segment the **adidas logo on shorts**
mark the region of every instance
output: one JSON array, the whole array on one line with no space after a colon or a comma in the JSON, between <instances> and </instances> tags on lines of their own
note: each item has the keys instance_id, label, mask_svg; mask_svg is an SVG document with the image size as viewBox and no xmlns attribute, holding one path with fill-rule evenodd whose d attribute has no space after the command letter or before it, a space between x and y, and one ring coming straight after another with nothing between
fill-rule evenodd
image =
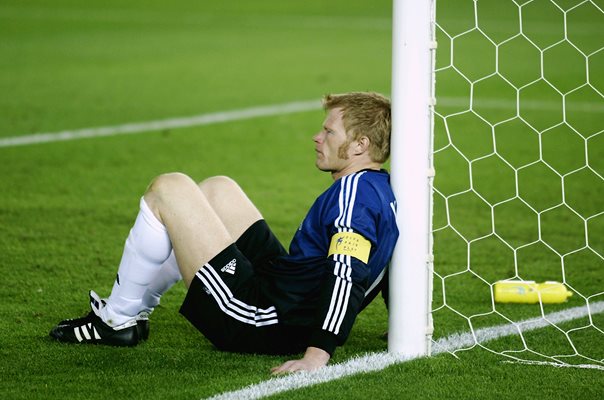
<instances>
[{"instance_id":1,"label":"adidas logo on shorts","mask_svg":"<svg viewBox=\"0 0 604 400\"><path fill-rule=\"evenodd\" d=\"M234 275L236 270L236 259L233 259L220 270L223 272L225 272Z\"/></svg>"}]
</instances>

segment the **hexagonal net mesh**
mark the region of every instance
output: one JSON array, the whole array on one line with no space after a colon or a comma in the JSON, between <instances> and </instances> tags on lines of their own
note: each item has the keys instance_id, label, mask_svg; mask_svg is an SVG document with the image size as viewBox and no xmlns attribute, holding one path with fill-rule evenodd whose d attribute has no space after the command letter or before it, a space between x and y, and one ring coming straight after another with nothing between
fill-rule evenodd
<instances>
[{"instance_id":1,"label":"hexagonal net mesh","mask_svg":"<svg viewBox=\"0 0 604 400\"><path fill-rule=\"evenodd\" d=\"M435 70L437 103L434 116L434 162L435 166L433 231L435 260L434 271L433 310L436 337L469 329L475 334L482 327L510 324L517 334L502 340L482 343L474 334L474 343L461 350L479 346L513 360L569 366L589 365L604 369L604 317L601 312L604 294L604 1L572 0L467 0L463 1L437 1L436 34L438 45ZM500 280L559 281L574 293L567 302L556 304L520 304L498 303L494 300L495 283ZM549 315L569 308L586 310L576 318L555 321ZM546 329L524 330L527 320L543 319Z\"/></svg>"}]
</instances>

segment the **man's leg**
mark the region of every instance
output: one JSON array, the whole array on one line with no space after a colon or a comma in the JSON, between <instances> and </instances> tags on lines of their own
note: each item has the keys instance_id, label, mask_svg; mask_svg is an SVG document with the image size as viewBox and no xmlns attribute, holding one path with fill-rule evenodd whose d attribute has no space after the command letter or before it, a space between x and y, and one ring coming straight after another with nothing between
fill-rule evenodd
<instances>
[{"instance_id":1,"label":"man's leg","mask_svg":"<svg viewBox=\"0 0 604 400\"><path fill-rule=\"evenodd\" d=\"M142 311L149 315L160 302L160 299L165 292L169 290L172 286L182 279L174 253L173 251L169 257L162 265L160 270L148 286L142 298Z\"/></svg>"},{"instance_id":2,"label":"man's leg","mask_svg":"<svg viewBox=\"0 0 604 400\"><path fill-rule=\"evenodd\" d=\"M229 233L232 239L237 239L253 224L263 217L251 201L235 181L225 176L217 176L206 179L198 185L212 207ZM173 251L171 255L164 263L159 273L150 284L143 297L143 308L145 312L150 313L159 304L161 296L177 282L182 279L174 253Z\"/></svg>"},{"instance_id":3,"label":"man's leg","mask_svg":"<svg viewBox=\"0 0 604 400\"><path fill-rule=\"evenodd\" d=\"M130 329L135 318L135 302L141 307L144 292L157 274L160 267L170 254L170 244L174 252L185 283L188 287L198 269L235 241L229 231L246 230L239 217L235 225L229 224L229 229L225 226L200 188L188 177L182 174L166 174L158 177L152 182L141 203L140 225L163 238L160 242L169 243L158 247L164 250L161 257L147 257L158 251L157 242L152 240L145 244L145 234L136 234L141 229L133 229L132 236L138 241L134 251L126 249L123 261L120 266L120 273L127 281L120 280L104 308L97 299L92 299L93 312L111 327L116 325L118 320L130 318L129 322L120 326ZM91 338L84 334L86 341L67 331L79 328L69 321L64 321L51 332L51 336L66 341L83 341L94 342L96 337ZM140 268L142 260L153 261L158 268ZM257 220L259 214L254 207L255 212L247 220L252 221ZM88 317L77 320L83 324L94 318L91 313ZM135 277L135 282L128 282L129 277ZM233 202L234 210L242 210ZM131 340L127 344L136 344Z\"/></svg>"},{"instance_id":4,"label":"man's leg","mask_svg":"<svg viewBox=\"0 0 604 400\"><path fill-rule=\"evenodd\" d=\"M252 225L263 218L260 212L236 182L230 178L225 176L217 176L206 179L198 185L204 194L214 211L218 216L228 231L232 239L236 240Z\"/></svg>"},{"instance_id":5,"label":"man's leg","mask_svg":"<svg viewBox=\"0 0 604 400\"><path fill-rule=\"evenodd\" d=\"M105 307L100 310L100 317L112 327L120 326L133 320L142 309L141 300L150 282L160 270L161 266L169 256L172 250L170 239L165 228L157 219L149 208L144 199L141 199L139 214L126 240L118 271L110 297L106 301Z\"/></svg>"},{"instance_id":6,"label":"man's leg","mask_svg":"<svg viewBox=\"0 0 604 400\"><path fill-rule=\"evenodd\" d=\"M207 179L200 184L200 188L233 237L238 248L253 265L261 265L273 258L287 254L286 250L269 228L260 212L235 181L227 177L219 176Z\"/></svg>"},{"instance_id":7,"label":"man's leg","mask_svg":"<svg viewBox=\"0 0 604 400\"><path fill-rule=\"evenodd\" d=\"M210 203L206 196L192 179L182 174L167 174L156 177L143 197L156 217L166 228L172 243L177 262L184 281L188 288L195 274L200 268L228 246L235 240Z\"/></svg>"},{"instance_id":8,"label":"man's leg","mask_svg":"<svg viewBox=\"0 0 604 400\"><path fill-rule=\"evenodd\" d=\"M116 279L111 295L106 301L91 291L90 296L91 312L85 317L74 320L64 320L51 330L50 335L60 341L82 343L101 343L115 345L136 345L141 337L146 337L146 333L138 325L138 314L142 309L141 299L151 281L159 271L162 264L169 256L172 250L172 246L166 229L163 225L155 216L145 201L141 199L139 212L125 244ZM141 327L145 326L141 321Z\"/></svg>"}]
</instances>

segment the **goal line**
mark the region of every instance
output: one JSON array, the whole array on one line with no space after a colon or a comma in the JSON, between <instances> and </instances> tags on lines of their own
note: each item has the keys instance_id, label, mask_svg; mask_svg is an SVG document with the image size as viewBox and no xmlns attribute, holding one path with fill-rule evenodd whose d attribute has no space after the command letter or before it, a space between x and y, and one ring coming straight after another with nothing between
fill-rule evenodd
<instances>
[{"instance_id":1,"label":"goal line","mask_svg":"<svg viewBox=\"0 0 604 400\"><path fill-rule=\"evenodd\" d=\"M229 400L258 399L279 393L311 386L339 379L356 374L380 371L394 364L410 361L419 357L411 357L385 352L379 352L357 357L345 362L328 366L313 372L301 372L272 379L234 391L227 392L210 397L211 400ZM589 307L580 306L548 314L541 317L526 319L519 322L478 329L473 332L457 333L435 341L432 345L432 355L455 351L482 343L517 334L519 327L524 332L570 321L604 312L604 301L592 303Z\"/></svg>"}]
</instances>

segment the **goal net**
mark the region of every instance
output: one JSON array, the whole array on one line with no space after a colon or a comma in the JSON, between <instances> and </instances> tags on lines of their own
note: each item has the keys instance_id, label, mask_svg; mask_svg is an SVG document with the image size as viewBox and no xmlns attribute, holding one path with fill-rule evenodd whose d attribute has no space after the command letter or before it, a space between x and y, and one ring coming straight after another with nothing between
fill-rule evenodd
<instances>
[{"instance_id":1,"label":"goal net","mask_svg":"<svg viewBox=\"0 0 604 400\"><path fill-rule=\"evenodd\" d=\"M434 149L433 230L434 258L432 311L436 338L455 332L471 331L475 340L457 351L480 347L517 362L544 363L560 366L586 366L604 369L604 172L604 0L439 0L436 5L436 105L434 111ZM562 283L573 294L566 302L525 304L495 302L495 283L502 280L555 281ZM484 341L483 336L489 327L510 326L516 333L504 340ZM540 320L542 329L528 329Z\"/></svg>"}]
</instances>

